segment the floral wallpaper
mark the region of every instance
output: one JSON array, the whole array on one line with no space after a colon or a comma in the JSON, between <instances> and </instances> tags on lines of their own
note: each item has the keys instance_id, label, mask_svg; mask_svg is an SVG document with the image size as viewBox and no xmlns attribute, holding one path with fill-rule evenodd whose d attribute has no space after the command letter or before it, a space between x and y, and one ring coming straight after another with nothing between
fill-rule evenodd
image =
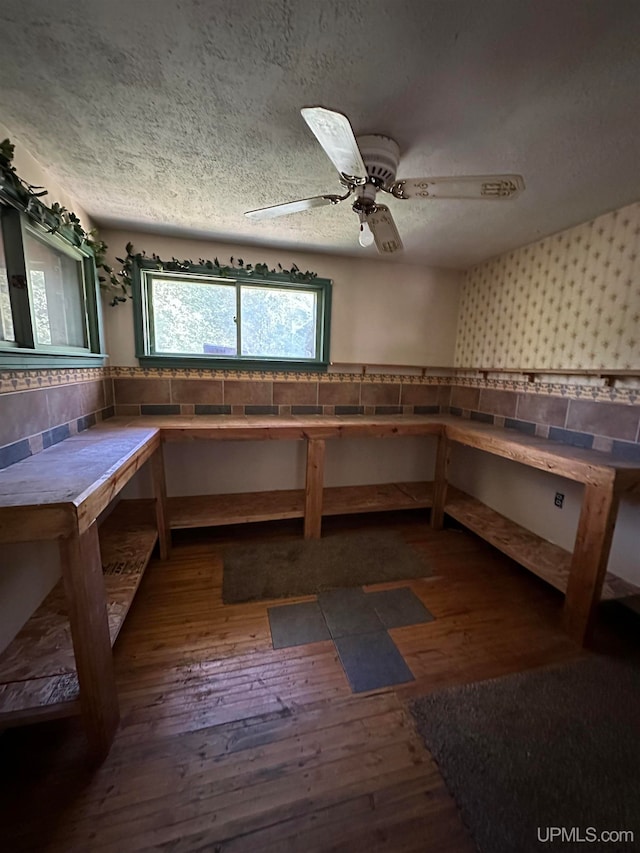
<instances>
[{"instance_id":1,"label":"floral wallpaper","mask_svg":"<svg viewBox=\"0 0 640 853\"><path fill-rule=\"evenodd\" d=\"M456 367L525 368L559 370L617 369L636 370L640 368L640 203L636 203L471 268L466 274L462 292L455 360Z\"/></svg>"}]
</instances>

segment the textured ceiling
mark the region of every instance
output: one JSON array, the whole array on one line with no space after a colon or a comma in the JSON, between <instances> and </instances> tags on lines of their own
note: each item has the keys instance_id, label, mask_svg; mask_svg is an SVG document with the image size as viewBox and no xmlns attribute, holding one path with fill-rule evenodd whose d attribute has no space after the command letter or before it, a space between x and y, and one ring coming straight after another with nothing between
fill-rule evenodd
<instances>
[{"instance_id":1,"label":"textured ceiling","mask_svg":"<svg viewBox=\"0 0 640 853\"><path fill-rule=\"evenodd\" d=\"M347 113L357 134L377 132L395 137L402 151L398 177L516 172L525 175L527 192L512 202L389 200L405 245L403 261L461 268L638 199L640 192L640 3L636 0L349 0L126 0L58 0L3 0L0 10L0 118L99 223L326 252L376 256L357 245L357 220L347 203L263 222L245 220L243 210L340 189L335 171L300 116L301 106L320 104Z\"/></svg>"}]
</instances>

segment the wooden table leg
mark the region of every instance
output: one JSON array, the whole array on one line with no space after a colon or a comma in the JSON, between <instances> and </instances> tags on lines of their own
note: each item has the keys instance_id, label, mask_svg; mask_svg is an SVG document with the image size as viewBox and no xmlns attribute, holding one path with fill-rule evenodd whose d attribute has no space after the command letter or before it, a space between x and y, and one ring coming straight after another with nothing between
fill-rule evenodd
<instances>
[{"instance_id":1,"label":"wooden table leg","mask_svg":"<svg viewBox=\"0 0 640 853\"><path fill-rule=\"evenodd\" d=\"M433 502L431 513L431 528L438 530L442 529L444 522L444 509L446 501L447 489L447 480L450 457L450 444L444 432L439 435L435 468Z\"/></svg>"},{"instance_id":2,"label":"wooden table leg","mask_svg":"<svg viewBox=\"0 0 640 853\"><path fill-rule=\"evenodd\" d=\"M156 522L158 533L160 560L168 559L171 549L171 533L168 518L166 486L163 450L163 443L150 458L153 486L155 501Z\"/></svg>"},{"instance_id":3,"label":"wooden table leg","mask_svg":"<svg viewBox=\"0 0 640 853\"><path fill-rule=\"evenodd\" d=\"M60 541L61 564L80 691L81 712L92 756L97 760L105 759L119 722L119 710L107 614L105 588L100 553L97 525L95 520L85 532Z\"/></svg>"},{"instance_id":4,"label":"wooden table leg","mask_svg":"<svg viewBox=\"0 0 640 853\"><path fill-rule=\"evenodd\" d=\"M564 625L570 636L581 645L585 644L593 627L596 610L601 597L619 501L613 486L599 486L586 484L573 553L564 607Z\"/></svg>"},{"instance_id":5,"label":"wooden table leg","mask_svg":"<svg viewBox=\"0 0 640 853\"><path fill-rule=\"evenodd\" d=\"M321 439L307 439L307 453L305 499L304 528L304 539L316 539L321 537L321 531L325 442Z\"/></svg>"}]
</instances>

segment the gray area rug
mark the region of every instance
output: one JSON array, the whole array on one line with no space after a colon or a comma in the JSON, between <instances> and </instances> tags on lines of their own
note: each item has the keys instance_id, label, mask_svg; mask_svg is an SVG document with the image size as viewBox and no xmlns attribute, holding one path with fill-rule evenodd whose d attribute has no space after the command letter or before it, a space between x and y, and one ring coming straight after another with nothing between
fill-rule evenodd
<instances>
[{"instance_id":1,"label":"gray area rug","mask_svg":"<svg viewBox=\"0 0 640 853\"><path fill-rule=\"evenodd\" d=\"M423 558L394 531L372 531L361 533L349 533L330 535L317 540L299 540L258 543L225 548L223 559L223 603L237 603L254 600L314 594L337 587L358 587L368 584L430 576L431 570Z\"/></svg>"},{"instance_id":2,"label":"gray area rug","mask_svg":"<svg viewBox=\"0 0 640 853\"><path fill-rule=\"evenodd\" d=\"M420 733L436 762L481 853L528 853L532 851L640 851L640 663L593 656L576 662L442 691L410 703ZM634 840L607 841L600 832L626 830L634 832ZM591 827L598 840L585 840ZM549 837L553 827L562 834Z\"/></svg>"}]
</instances>

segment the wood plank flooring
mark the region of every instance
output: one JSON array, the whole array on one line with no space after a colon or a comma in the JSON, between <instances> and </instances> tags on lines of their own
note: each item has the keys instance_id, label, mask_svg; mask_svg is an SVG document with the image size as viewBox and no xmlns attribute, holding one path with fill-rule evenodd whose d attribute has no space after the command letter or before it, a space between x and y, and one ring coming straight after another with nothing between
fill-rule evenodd
<instances>
[{"instance_id":1,"label":"wood plank flooring","mask_svg":"<svg viewBox=\"0 0 640 853\"><path fill-rule=\"evenodd\" d=\"M248 525L177 534L169 562L151 561L114 651L122 720L108 759L97 771L84 764L85 743L79 720L71 719L6 731L0 738L0 817L6 851L129 853L136 851L244 853L338 851L427 851L462 853L475 850L435 764L415 732L405 703L412 697L448 685L488 678L585 654L561 632L561 595L472 535L458 530L430 531L418 513L325 519L324 533L379 525L395 529L431 561L434 577L407 582L436 617L434 622L390 631L416 678L414 683L353 696L331 641L288 649L271 649L266 602L227 606L221 604L221 549L230 542L301 535L301 521Z\"/></svg>"}]
</instances>

